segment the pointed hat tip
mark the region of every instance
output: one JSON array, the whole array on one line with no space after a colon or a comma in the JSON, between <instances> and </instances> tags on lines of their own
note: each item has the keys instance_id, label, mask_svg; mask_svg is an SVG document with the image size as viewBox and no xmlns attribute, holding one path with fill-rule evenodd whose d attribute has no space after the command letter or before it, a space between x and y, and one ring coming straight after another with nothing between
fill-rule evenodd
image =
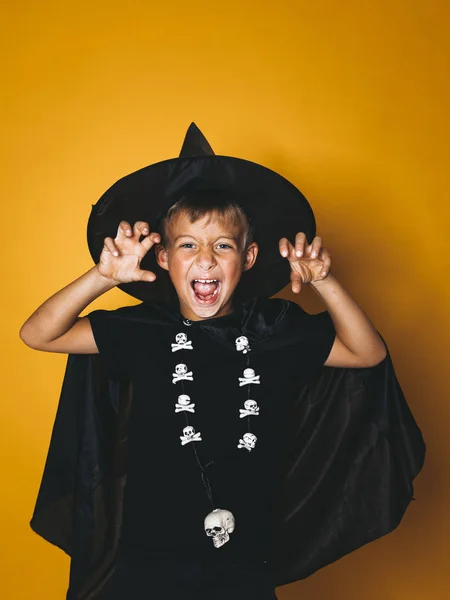
<instances>
[{"instance_id":1,"label":"pointed hat tip","mask_svg":"<svg viewBox=\"0 0 450 600\"><path fill-rule=\"evenodd\" d=\"M195 122L192 121L187 130L179 157L211 155L215 154L212 148L201 131L198 127Z\"/></svg>"}]
</instances>

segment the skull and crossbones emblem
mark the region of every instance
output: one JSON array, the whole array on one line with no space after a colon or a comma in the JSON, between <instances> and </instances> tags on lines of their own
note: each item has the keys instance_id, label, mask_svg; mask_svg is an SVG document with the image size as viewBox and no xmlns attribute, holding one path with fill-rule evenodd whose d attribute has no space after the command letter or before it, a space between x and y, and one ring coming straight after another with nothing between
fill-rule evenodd
<instances>
[{"instance_id":1,"label":"skull and crossbones emblem","mask_svg":"<svg viewBox=\"0 0 450 600\"><path fill-rule=\"evenodd\" d=\"M252 384L260 384L260 376L255 374L254 370L250 368L246 368L243 372L244 377L239 377L239 385L240 387L245 385Z\"/></svg>"},{"instance_id":2,"label":"skull and crossbones emblem","mask_svg":"<svg viewBox=\"0 0 450 600\"><path fill-rule=\"evenodd\" d=\"M183 430L183 434L184 435L180 436L181 444L183 446L191 442L196 441L202 441L201 434L200 432L195 432L195 429L191 426L186 426Z\"/></svg>"},{"instance_id":3,"label":"skull and crossbones emblem","mask_svg":"<svg viewBox=\"0 0 450 600\"><path fill-rule=\"evenodd\" d=\"M191 403L191 401L190 397L186 394L182 394L178 396L178 401L175 405L175 413L182 412L184 411L187 412L195 413L195 403Z\"/></svg>"},{"instance_id":4,"label":"skull and crossbones emblem","mask_svg":"<svg viewBox=\"0 0 450 600\"><path fill-rule=\"evenodd\" d=\"M180 363L176 365L175 369L175 373L172 374L173 378L172 383L174 384L181 380L186 380L193 381L193 372L188 370L187 366L182 363Z\"/></svg>"},{"instance_id":5,"label":"skull and crossbones emblem","mask_svg":"<svg viewBox=\"0 0 450 600\"><path fill-rule=\"evenodd\" d=\"M239 409L240 414L240 418L243 418L247 416L258 416L259 414L259 407L256 401L252 399L249 399L244 402L244 409Z\"/></svg>"},{"instance_id":6,"label":"skull and crossbones emblem","mask_svg":"<svg viewBox=\"0 0 450 600\"><path fill-rule=\"evenodd\" d=\"M238 448L244 448L250 451L255 448L256 443L257 439L256 435L253 434L249 432L244 434L242 439L239 440Z\"/></svg>"},{"instance_id":7,"label":"skull and crossbones emblem","mask_svg":"<svg viewBox=\"0 0 450 600\"><path fill-rule=\"evenodd\" d=\"M172 352L176 352L176 351L185 349L186 350L193 350L192 341L190 341L185 333L182 332L175 335L175 342L177 343L171 343L172 351Z\"/></svg>"},{"instance_id":8,"label":"skull and crossbones emblem","mask_svg":"<svg viewBox=\"0 0 450 600\"><path fill-rule=\"evenodd\" d=\"M245 336L239 336L235 341L237 351L242 351L244 355L245 354L251 350L248 338Z\"/></svg>"}]
</instances>

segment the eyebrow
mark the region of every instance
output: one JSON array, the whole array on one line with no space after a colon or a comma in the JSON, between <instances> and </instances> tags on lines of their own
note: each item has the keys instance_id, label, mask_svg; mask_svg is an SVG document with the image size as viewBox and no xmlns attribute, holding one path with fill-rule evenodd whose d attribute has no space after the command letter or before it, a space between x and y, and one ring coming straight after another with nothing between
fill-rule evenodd
<instances>
[{"instance_id":1,"label":"eyebrow","mask_svg":"<svg viewBox=\"0 0 450 600\"><path fill-rule=\"evenodd\" d=\"M236 242L238 241L238 238L230 236L224 235L223 236L219 236L216 238L216 242L219 239L228 239L233 241ZM189 234L181 234L177 236L176 236L174 240L175 243L178 239L185 237L190 237L194 239L196 238L193 235Z\"/></svg>"}]
</instances>

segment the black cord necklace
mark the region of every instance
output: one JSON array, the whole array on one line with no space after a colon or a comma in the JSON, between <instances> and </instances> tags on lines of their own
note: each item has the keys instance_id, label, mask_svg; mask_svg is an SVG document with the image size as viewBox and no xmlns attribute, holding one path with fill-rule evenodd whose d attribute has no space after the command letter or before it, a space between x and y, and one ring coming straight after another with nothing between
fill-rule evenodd
<instances>
[{"instance_id":1,"label":"black cord necklace","mask_svg":"<svg viewBox=\"0 0 450 600\"><path fill-rule=\"evenodd\" d=\"M184 362L178 362L174 368L172 384L180 384L181 391L175 405L175 413L184 413L185 423L180 440L182 445L191 445L201 473L202 482L213 510L205 517L204 528L206 535L212 539L215 548L219 548L229 541L230 535L235 530L235 518L233 513L229 510L216 507L211 486L206 469L214 463L214 460L203 465L199 458L195 442L202 442L201 432L196 432L189 420L189 414L195 414L195 403L191 401L191 397L186 392L185 383L194 380L194 375ZM239 418L247 418L247 432L239 439L237 447L251 452L256 446L257 438L251 431L250 418L259 415L259 407L256 401L251 398L251 385L260 384L260 378L250 366L249 353L251 349L247 336L240 335L235 340L236 350L243 353L246 357L246 365L241 376L236 383L241 387L247 386L247 398L239 412ZM175 335L175 342L171 344L172 353L182 352L181 356L187 355L188 351L194 350L192 342L184 330ZM188 319L182 319L182 324L186 327L192 326L192 321Z\"/></svg>"}]
</instances>

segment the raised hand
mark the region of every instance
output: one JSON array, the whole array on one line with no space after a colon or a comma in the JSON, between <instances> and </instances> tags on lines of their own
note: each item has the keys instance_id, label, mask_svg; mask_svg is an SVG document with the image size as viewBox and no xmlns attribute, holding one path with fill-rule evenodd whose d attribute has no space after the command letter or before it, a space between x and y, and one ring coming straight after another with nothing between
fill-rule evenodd
<instances>
[{"instance_id":1,"label":"raised hand","mask_svg":"<svg viewBox=\"0 0 450 600\"><path fill-rule=\"evenodd\" d=\"M148 223L141 221L137 221L132 229L130 225L127 221L121 221L118 227L117 234L114 240L110 237L104 238L104 246L97 265L98 271L105 277L118 283L125 283L135 281L143 281L152 282L157 278L153 272L141 269L140 264L143 258L153 245L160 242L160 235L155 232L149 233L149 227ZM145 236L140 242L139 239L141 235Z\"/></svg>"},{"instance_id":2,"label":"raised hand","mask_svg":"<svg viewBox=\"0 0 450 600\"><path fill-rule=\"evenodd\" d=\"M292 291L299 294L303 283L313 283L325 281L329 274L331 262L331 256L327 249L322 246L322 239L316 236L313 240L312 244L308 245L305 233L300 231L296 236L294 247L286 237L279 240L279 247L281 255L289 260L291 268L291 279Z\"/></svg>"}]
</instances>

